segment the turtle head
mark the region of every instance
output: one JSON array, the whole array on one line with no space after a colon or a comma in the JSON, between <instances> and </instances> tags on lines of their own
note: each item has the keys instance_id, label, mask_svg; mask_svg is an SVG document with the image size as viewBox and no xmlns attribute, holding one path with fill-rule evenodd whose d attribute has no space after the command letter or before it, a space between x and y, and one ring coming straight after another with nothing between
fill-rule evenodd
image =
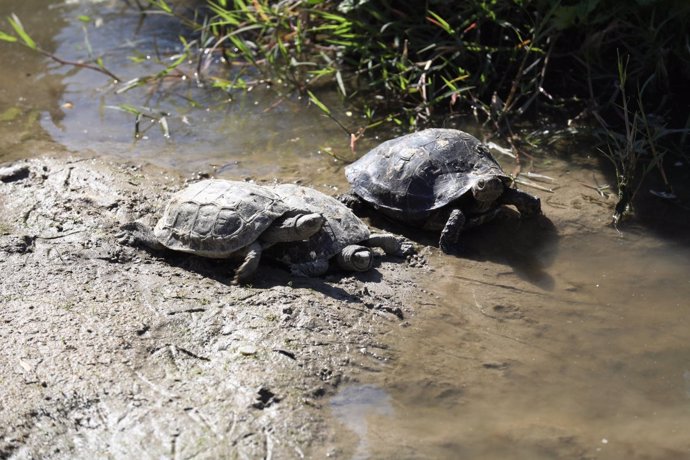
<instances>
[{"instance_id":1,"label":"turtle head","mask_svg":"<svg viewBox=\"0 0 690 460\"><path fill-rule=\"evenodd\" d=\"M317 213L300 214L285 216L275 220L272 225L261 234L261 239L265 242L269 243L290 242L304 240L308 239L314 234L319 231L326 220L323 216Z\"/></svg>"},{"instance_id":2,"label":"turtle head","mask_svg":"<svg viewBox=\"0 0 690 460\"><path fill-rule=\"evenodd\" d=\"M320 230L326 220L321 214L315 213L299 215L297 221L295 225L299 230L300 235L304 240L308 238Z\"/></svg>"},{"instance_id":3,"label":"turtle head","mask_svg":"<svg viewBox=\"0 0 690 460\"><path fill-rule=\"evenodd\" d=\"M471 189L474 197L478 202L490 203L495 201L504 191L504 185L502 181L499 177L491 177L487 178L482 178L478 179Z\"/></svg>"}]
</instances>

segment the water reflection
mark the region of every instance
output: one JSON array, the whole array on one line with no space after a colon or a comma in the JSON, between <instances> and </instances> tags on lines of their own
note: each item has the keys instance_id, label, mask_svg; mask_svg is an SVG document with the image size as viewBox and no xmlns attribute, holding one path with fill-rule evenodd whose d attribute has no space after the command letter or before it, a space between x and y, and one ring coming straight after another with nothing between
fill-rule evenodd
<instances>
[{"instance_id":1,"label":"water reflection","mask_svg":"<svg viewBox=\"0 0 690 460\"><path fill-rule=\"evenodd\" d=\"M384 389L373 385L353 385L343 387L330 401L331 410L336 419L343 424L357 436L357 444L354 452L350 458L357 460L372 458L369 443L369 424L373 417L394 417L394 410L390 401L390 397Z\"/></svg>"},{"instance_id":2,"label":"water reflection","mask_svg":"<svg viewBox=\"0 0 690 460\"><path fill-rule=\"evenodd\" d=\"M349 137L320 111L278 84L258 86L248 93L229 93L213 88L211 79L196 79L196 61L185 62L167 79L121 92L124 82L116 85L105 75L86 69L60 65L18 45L1 43L0 52L3 62L19 62L17 68L6 68L0 76L0 102L4 103L0 115L0 155L7 159L34 155L42 150L22 145L39 131L44 141L53 140L70 150L85 155L111 156L150 162L186 173L222 171L222 176L237 178L248 177L270 179L280 176L290 179L308 180L312 184L338 186L346 183L339 173L340 163L324 152L348 155ZM178 37L186 32L177 21L162 15L143 15L121 2L78 2L68 5L56 1L47 7L51 14L38 15L34 12L46 8L45 1L2 1L0 12L4 17L15 11L41 45L61 58L74 62L100 56L106 67L124 81L156 74L177 57L183 48ZM164 114L170 137L154 122L144 119L140 127L146 130L141 139L135 139L135 115L123 109L125 105L152 114ZM205 77L215 72L228 80L234 68L212 64ZM336 102L337 94L322 96L326 102ZM76 19L85 15L92 20L85 24Z\"/></svg>"}]
</instances>

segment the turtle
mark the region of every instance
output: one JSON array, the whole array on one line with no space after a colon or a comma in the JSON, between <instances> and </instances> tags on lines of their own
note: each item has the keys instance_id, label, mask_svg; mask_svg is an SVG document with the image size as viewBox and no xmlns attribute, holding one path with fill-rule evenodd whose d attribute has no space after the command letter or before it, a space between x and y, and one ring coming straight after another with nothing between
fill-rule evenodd
<instances>
[{"instance_id":1,"label":"turtle","mask_svg":"<svg viewBox=\"0 0 690 460\"><path fill-rule=\"evenodd\" d=\"M279 184L268 187L289 206L296 209L303 209L322 215L325 220L321 228L308 239L303 241L277 244L267 250L266 256L288 265L293 275L300 276L319 276L325 274L329 268L331 259L335 259L339 267L344 270L362 272L371 269L374 261L371 247L380 247L386 254L403 256L413 251L411 244L399 236L385 233L372 234L368 226L348 208L336 199L311 188L293 184Z\"/></svg>"},{"instance_id":2,"label":"turtle","mask_svg":"<svg viewBox=\"0 0 690 460\"><path fill-rule=\"evenodd\" d=\"M226 180L211 179L197 182L174 194L168 203L162 216L153 230L140 222L127 223L121 227L120 242L132 245L145 246L155 250L168 249L214 259L243 258L243 262L235 273L234 284L247 282L257 269L262 252L267 247L278 242L297 241L308 238L320 229L325 219L319 214L295 208L284 203L278 195L263 186L251 183Z\"/></svg>"},{"instance_id":3,"label":"turtle","mask_svg":"<svg viewBox=\"0 0 690 460\"><path fill-rule=\"evenodd\" d=\"M478 225L495 217L504 205L514 205L523 217L541 215L541 204L539 198L511 187L511 180L490 153L487 146L470 134L454 129L430 128L389 140L374 148L359 159L345 168L345 174L352 188L350 192L340 196L340 200L356 212L360 212L366 207L372 207L392 219L427 230L440 231L439 248L445 253L452 253L462 230Z\"/></svg>"}]
</instances>

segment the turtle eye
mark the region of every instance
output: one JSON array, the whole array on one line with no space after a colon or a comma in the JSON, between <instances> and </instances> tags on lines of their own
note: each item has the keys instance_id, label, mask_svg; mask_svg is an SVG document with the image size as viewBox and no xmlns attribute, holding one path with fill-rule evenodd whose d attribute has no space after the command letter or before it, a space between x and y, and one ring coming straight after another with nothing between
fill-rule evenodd
<instances>
[{"instance_id":1,"label":"turtle eye","mask_svg":"<svg viewBox=\"0 0 690 460\"><path fill-rule=\"evenodd\" d=\"M485 186L486 185L484 179L480 179L477 183L477 187L481 189L483 189Z\"/></svg>"}]
</instances>

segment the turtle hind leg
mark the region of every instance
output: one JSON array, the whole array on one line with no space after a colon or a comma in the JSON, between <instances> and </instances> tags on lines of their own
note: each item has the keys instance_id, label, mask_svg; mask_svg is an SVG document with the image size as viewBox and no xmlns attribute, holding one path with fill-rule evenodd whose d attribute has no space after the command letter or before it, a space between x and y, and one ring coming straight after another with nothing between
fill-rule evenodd
<instances>
[{"instance_id":1,"label":"turtle hind leg","mask_svg":"<svg viewBox=\"0 0 690 460\"><path fill-rule=\"evenodd\" d=\"M245 249L243 261L239 268L235 271L235 275L231 284L245 284L250 281L258 268L262 251L262 246L259 242L254 242Z\"/></svg>"},{"instance_id":2,"label":"turtle hind leg","mask_svg":"<svg viewBox=\"0 0 690 460\"><path fill-rule=\"evenodd\" d=\"M366 240L361 243L369 247L380 247L388 255L403 257L414 254L416 251L413 243L402 237L388 233L374 233Z\"/></svg>"},{"instance_id":3,"label":"turtle hind leg","mask_svg":"<svg viewBox=\"0 0 690 460\"><path fill-rule=\"evenodd\" d=\"M501 204L510 205L514 205L520 213L522 217L537 216L541 214L541 203L540 198L520 190L511 188L507 188L502 195L499 200Z\"/></svg>"},{"instance_id":4,"label":"turtle hind leg","mask_svg":"<svg viewBox=\"0 0 690 460\"><path fill-rule=\"evenodd\" d=\"M466 218L460 209L453 209L450 214L442 231L439 242L439 247L441 251L447 254L450 254L454 252L455 248L454 246L458 243L461 232L465 224Z\"/></svg>"},{"instance_id":5,"label":"turtle hind leg","mask_svg":"<svg viewBox=\"0 0 690 460\"><path fill-rule=\"evenodd\" d=\"M338 264L342 270L363 272L372 268L374 259L371 249L358 245L349 245L342 249L340 253L335 257Z\"/></svg>"},{"instance_id":6,"label":"turtle hind leg","mask_svg":"<svg viewBox=\"0 0 690 460\"><path fill-rule=\"evenodd\" d=\"M158 251L165 251L167 248L157 240L151 229L147 226L139 222L131 222L121 226L120 231L116 236L119 243L131 246L147 247L147 248Z\"/></svg>"}]
</instances>

